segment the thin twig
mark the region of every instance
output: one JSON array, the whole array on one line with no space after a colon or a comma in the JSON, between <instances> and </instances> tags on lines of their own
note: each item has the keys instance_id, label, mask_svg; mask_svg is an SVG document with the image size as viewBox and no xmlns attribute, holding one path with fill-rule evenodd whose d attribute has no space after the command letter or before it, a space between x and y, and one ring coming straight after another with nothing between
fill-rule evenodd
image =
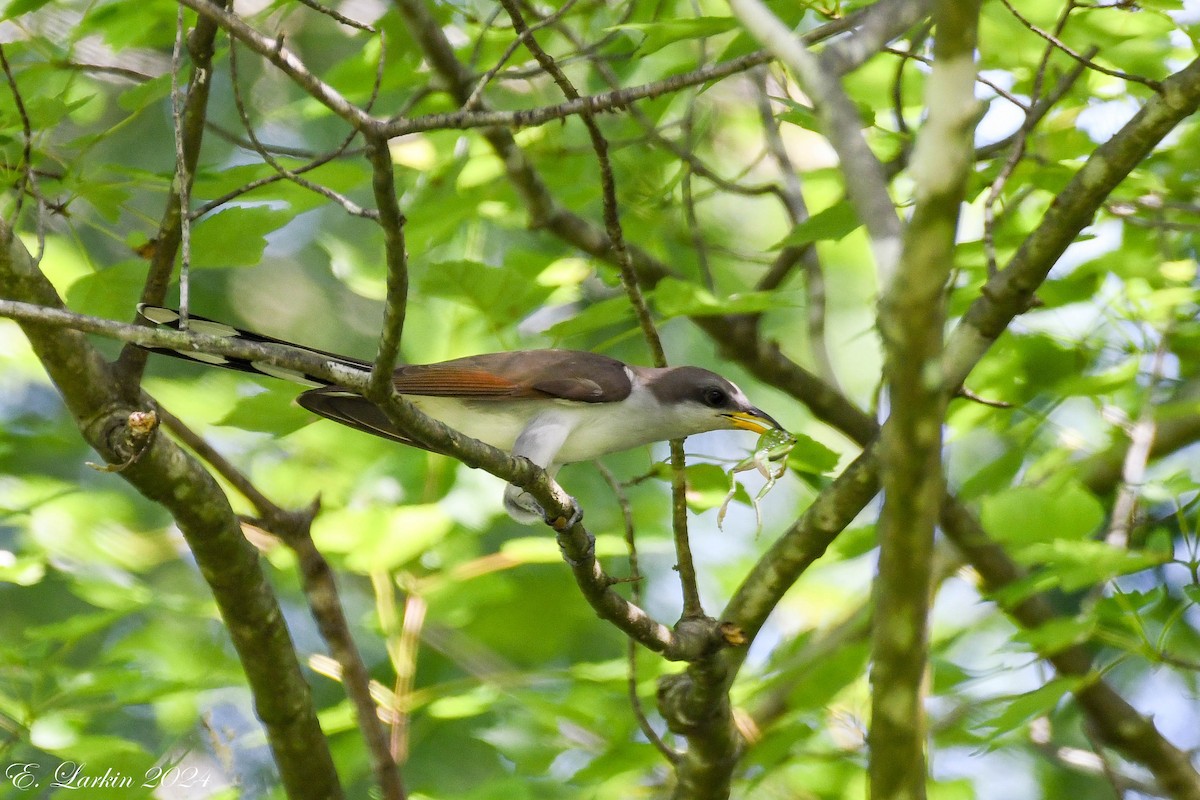
<instances>
[{"instance_id":1,"label":"thin twig","mask_svg":"<svg viewBox=\"0 0 1200 800\"><path fill-rule=\"evenodd\" d=\"M234 199L263 186L286 179L292 179L296 176L315 169L340 157L363 154L366 148L350 150L349 146L360 132L353 128L339 144L326 154L314 157L306 151L264 145L253 136L249 142L243 142L228 132L209 124L222 136L248 149L253 149L260 153L267 152L313 158L310 162L292 170L279 171L250 182L203 204L193 212L194 218L199 218ZM371 93L365 106L368 111L373 107L378 98L382 83L385 59L382 45L383 41L381 33L381 53L377 61L375 77ZM364 210L363 217L378 220L377 211ZM398 113L406 113L408 107L418 101L413 96ZM240 99L235 78L235 99ZM235 48L231 46L231 63ZM247 118L242 114L243 122ZM319 191L326 187L317 187Z\"/></svg>"},{"instance_id":2,"label":"thin twig","mask_svg":"<svg viewBox=\"0 0 1200 800\"><path fill-rule=\"evenodd\" d=\"M241 196L268 185L284 180L290 180L294 177L316 169L338 158L360 154L361 150L348 150L349 146L358 135L358 130L351 130L339 145L330 151L315 158L311 161L294 169L275 173L258 178L208 201L196 207L192 213L193 220L197 220ZM246 149L255 149L252 144ZM368 218L378 218L368 214Z\"/></svg>"},{"instance_id":3,"label":"thin twig","mask_svg":"<svg viewBox=\"0 0 1200 800\"><path fill-rule=\"evenodd\" d=\"M377 121L368 113L350 101L334 88L314 75L295 53L284 46L281 39L266 36L248 25L242 18L210 0L177 0L220 27L278 68L313 98L358 129L368 130L376 128Z\"/></svg>"},{"instance_id":4,"label":"thin twig","mask_svg":"<svg viewBox=\"0 0 1200 800\"><path fill-rule=\"evenodd\" d=\"M388 738L379 720L377 705L371 693L371 676L352 638L339 595L333 571L312 540L311 523L319 508L319 502L315 501L308 509L264 520L271 530L280 535L296 554L304 591L317 626L333 657L341 667L341 681L354 708L357 723L365 738L373 771L383 797L387 800L406 800L407 796L397 761L389 749Z\"/></svg>"},{"instance_id":5,"label":"thin twig","mask_svg":"<svg viewBox=\"0 0 1200 800\"><path fill-rule=\"evenodd\" d=\"M1069 71L1060 78L1053 89L1044 97L1035 101L1031 106L1024 123L1031 128L1036 127L1051 109L1055 108L1060 100L1066 95L1086 70L1086 65L1076 63ZM1001 140L983 146L977 149L975 155L976 160L982 160L993 157L1009 149L1021 136L1021 128L1017 131Z\"/></svg>"},{"instance_id":6,"label":"thin twig","mask_svg":"<svg viewBox=\"0 0 1200 800\"><path fill-rule=\"evenodd\" d=\"M1109 76L1144 85L1156 92L1162 94L1163 86L1160 81L1104 67L1091 60L1089 56L1080 53L1069 47L1054 34L1039 27L1023 16L1017 11L1009 0L1002 0L1003 4L1018 21L1032 32L1039 36L1070 57L1088 68ZM1068 12L1072 4L1068 3Z\"/></svg>"},{"instance_id":7,"label":"thin twig","mask_svg":"<svg viewBox=\"0 0 1200 800\"><path fill-rule=\"evenodd\" d=\"M21 94L7 57L3 43L0 43L0 64L7 80L22 127L22 162L12 218L8 225L14 228L21 211L25 195L32 182L31 168L32 164L32 126Z\"/></svg>"},{"instance_id":8,"label":"thin twig","mask_svg":"<svg viewBox=\"0 0 1200 800\"><path fill-rule=\"evenodd\" d=\"M1168 349L1167 345L1168 335L1161 334L1152 358L1147 390L1148 397L1138 418L1129 429L1130 445L1126 453L1122 469L1122 478L1117 490L1106 540L1108 544L1122 548L1128 547L1137 512L1137 507L1156 434L1155 405L1150 398L1162 378Z\"/></svg>"},{"instance_id":9,"label":"thin twig","mask_svg":"<svg viewBox=\"0 0 1200 800\"><path fill-rule=\"evenodd\" d=\"M625 109L638 100L655 98L675 93L681 89L717 81L770 62L775 56L767 51L757 51L749 54L639 86L570 99L559 105L516 111L499 111L475 109L410 118L393 117L379 128L379 134L391 138L411 133L447 129L465 129L498 127L517 128L535 126L588 112L593 114ZM815 44L845 32L853 26L857 17L851 16L827 24L806 33L801 38L807 45ZM179 0L190 3L202 0ZM470 96L469 90L463 100Z\"/></svg>"},{"instance_id":10,"label":"thin twig","mask_svg":"<svg viewBox=\"0 0 1200 800\"><path fill-rule=\"evenodd\" d=\"M359 22L343 15L336 10L318 3L314 0L298 0L304 5L320 13L330 17L341 24L363 31L371 33L377 33L376 28L366 23Z\"/></svg>"},{"instance_id":11,"label":"thin twig","mask_svg":"<svg viewBox=\"0 0 1200 800\"><path fill-rule=\"evenodd\" d=\"M662 368L667 366L665 353L651 314L637 280L620 221L614 175L608 153L609 146L591 111L586 109L580 117L588 131L600 168L605 226L610 246L619 269L624 290L634 310L655 366ZM672 465L675 476L673 483L673 524L681 586L683 593L683 618L704 616L687 534L685 465L682 440L672 440L670 444ZM532 35L527 35L526 46L568 99L579 99L579 93L563 71ZM515 0L500 0L518 33L527 32L528 27Z\"/></svg>"},{"instance_id":12,"label":"thin twig","mask_svg":"<svg viewBox=\"0 0 1200 800\"><path fill-rule=\"evenodd\" d=\"M630 574L628 580L631 586L631 600L638 605L642 605L641 576L639 567L632 507L622 485L611 471L599 461L596 466L614 494L621 510L625 539L629 558ZM630 704L639 727L650 743L660 751L669 762L676 763L679 759L679 754L665 743L650 723L638 692L637 661L637 643L631 638L627 638L627 660L628 666L627 687Z\"/></svg>"},{"instance_id":13,"label":"thin twig","mask_svg":"<svg viewBox=\"0 0 1200 800\"><path fill-rule=\"evenodd\" d=\"M12 216L8 227L15 229L27 193L34 197L38 207L35 222L38 246L37 251L33 256L34 263L40 263L45 247L45 203L36 183L32 152L33 138L31 122L17 82L8 60L2 43L0 43L0 64L7 80L22 127L22 160Z\"/></svg>"},{"instance_id":14,"label":"thin twig","mask_svg":"<svg viewBox=\"0 0 1200 800\"><path fill-rule=\"evenodd\" d=\"M246 108L241 90L238 72L237 43L231 43L229 54L230 78L233 91L234 104L250 142L252 149L282 178L322 196L339 205L350 215L378 221L378 212L370 209L363 208L348 197L334 190L301 177L299 173L283 166L258 139ZM349 144L351 136L344 143Z\"/></svg>"},{"instance_id":15,"label":"thin twig","mask_svg":"<svg viewBox=\"0 0 1200 800\"><path fill-rule=\"evenodd\" d=\"M428 604L419 593L410 589L405 598L399 638L393 660L396 673L395 692L397 717L392 727L391 750L394 758L400 763L407 761L409 750L410 700L415 682L417 657Z\"/></svg>"},{"instance_id":16,"label":"thin twig","mask_svg":"<svg viewBox=\"0 0 1200 800\"><path fill-rule=\"evenodd\" d=\"M182 157L176 148L176 179L187 178L186 186L171 186L157 232L153 239L155 243L140 298L142 303L161 304L165 300L174 272L176 257L181 247L183 227L190 200L183 202L181 189L187 189L189 194L200 152L212 82L212 59L218 26L201 16L189 34L184 37L192 63L185 101L179 113L175 112L176 99L174 89L179 67L174 59L172 105L174 130L182 136ZM136 347L125 347L120 354L117 367L122 379L132 386L139 381L145 368L148 353ZM222 11L226 0L216 0L207 4L217 11Z\"/></svg>"},{"instance_id":17,"label":"thin twig","mask_svg":"<svg viewBox=\"0 0 1200 800\"><path fill-rule=\"evenodd\" d=\"M396 194L393 164L386 140L369 134L366 139L368 157L372 171L372 185L379 216L378 220L384 234L386 267L386 299L378 353L372 372L372 390L383 395L392 392L392 372L396 364L407 311L409 281L406 244L404 232L405 218L400 208Z\"/></svg>"},{"instance_id":18,"label":"thin twig","mask_svg":"<svg viewBox=\"0 0 1200 800\"><path fill-rule=\"evenodd\" d=\"M986 86L998 95L1026 113L1029 111L1029 106L1013 93L994 81L982 75L976 75L975 79L977 83ZM883 47L883 51L900 57L903 62L909 60L916 61L927 66L932 66L934 59L909 50L904 50L890 46Z\"/></svg>"},{"instance_id":19,"label":"thin twig","mask_svg":"<svg viewBox=\"0 0 1200 800\"><path fill-rule=\"evenodd\" d=\"M681 196L685 223L688 229L700 276L704 286L711 292L716 289L708 252L708 248L696 210L696 199L693 192L693 168L689 165L685 167L681 182ZM695 132L697 93L693 93L685 107L681 122L681 149L690 155L695 155ZM697 63L703 66L709 62L708 54L707 39L701 38L696 41ZM697 2L692 0L693 13L698 16L702 14Z\"/></svg>"},{"instance_id":20,"label":"thin twig","mask_svg":"<svg viewBox=\"0 0 1200 800\"><path fill-rule=\"evenodd\" d=\"M1032 89L1030 93L1033 103L1027 110L1022 125L1014 135L1012 151L989 188L984 204L984 232L983 239L988 275L992 276L998 270L995 243L995 206L1005 186L1024 156L1028 138L1041 116L1035 117L1032 112L1039 98L1053 48L1048 46L1043 53L1035 73ZM1073 5L1069 2L1055 23L1054 35L1061 35L1070 17ZM1089 57L1099 50L1094 47L1088 50Z\"/></svg>"},{"instance_id":21,"label":"thin twig","mask_svg":"<svg viewBox=\"0 0 1200 800\"><path fill-rule=\"evenodd\" d=\"M591 109L584 107L579 114L587 129L599 162L606 231L620 272L623 286L634 309L655 366L664 368L667 364L664 351L645 299L641 292L632 266L619 217L614 175L608 153L608 143L595 120L595 116ZM518 33L526 37L525 45L570 101L582 99L575 87L554 60L538 43L536 38L532 36L519 8L514 0L501 0Z\"/></svg>"},{"instance_id":22,"label":"thin twig","mask_svg":"<svg viewBox=\"0 0 1200 800\"><path fill-rule=\"evenodd\" d=\"M930 30L931 22L927 21L908 37L909 45L908 50L894 50L900 57L897 63L891 89L893 117L897 132L906 137L904 146L906 150L910 147L907 138L911 132L904 115L903 80L905 69L911 57L916 54L917 44L924 41L928 36Z\"/></svg>"},{"instance_id":23,"label":"thin twig","mask_svg":"<svg viewBox=\"0 0 1200 800\"><path fill-rule=\"evenodd\" d=\"M722 190L739 195L754 196L779 193L779 187L770 182L747 184L739 182L753 171L759 160L754 159L744 167L741 173L733 178L725 178L704 162L691 148L669 138L663 132L668 126L655 124L635 103L625 109L644 131L649 141L668 150L685 164L685 198L688 181L692 174L703 178ZM592 57L591 62L598 73L614 91L622 91L619 77L606 60ZM574 32L560 24L557 29L580 49L584 49L582 43ZM686 139L688 122L687 115L680 125L682 136ZM611 140L613 144L623 146L628 143L618 140ZM702 275L705 268L701 265Z\"/></svg>"},{"instance_id":24,"label":"thin twig","mask_svg":"<svg viewBox=\"0 0 1200 800\"><path fill-rule=\"evenodd\" d=\"M486 87L512 56L520 46L526 43L534 32L555 23L571 10L578 0L567 0L557 10L529 26L514 39L506 48L494 66L481 75L470 95L462 105L462 109L467 111L477 109L482 101L482 94ZM498 15L500 9L496 9L494 14Z\"/></svg>"},{"instance_id":25,"label":"thin twig","mask_svg":"<svg viewBox=\"0 0 1200 800\"><path fill-rule=\"evenodd\" d=\"M824 273L816 247L811 243L800 248L783 248L776 261L760 281L756 288L760 290L772 290L780 286L794 264L802 264L807 293L806 318L809 346L820 377L833 388L841 391L828 347L826 335L826 290ZM766 69L761 69L753 73L757 90L755 96L767 149L782 175L780 196L793 227L810 218L799 174L788 153L774 115L768 91Z\"/></svg>"},{"instance_id":26,"label":"thin twig","mask_svg":"<svg viewBox=\"0 0 1200 800\"><path fill-rule=\"evenodd\" d=\"M177 9L176 34L172 52L171 71L171 105L176 166L175 179L179 208L180 242L179 329L187 330L190 296L189 286L191 255L191 187L192 177L185 154L183 117L185 102L179 80L179 74L185 37L185 21L184 8L181 4Z\"/></svg>"},{"instance_id":27,"label":"thin twig","mask_svg":"<svg viewBox=\"0 0 1200 800\"><path fill-rule=\"evenodd\" d=\"M117 65L95 64L78 62L67 59L52 59L49 64L56 69L61 69L92 73L111 76L137 83L142 83L152 80L158 76L141 72L130 68Z\"/></svg>"}]
</instances>

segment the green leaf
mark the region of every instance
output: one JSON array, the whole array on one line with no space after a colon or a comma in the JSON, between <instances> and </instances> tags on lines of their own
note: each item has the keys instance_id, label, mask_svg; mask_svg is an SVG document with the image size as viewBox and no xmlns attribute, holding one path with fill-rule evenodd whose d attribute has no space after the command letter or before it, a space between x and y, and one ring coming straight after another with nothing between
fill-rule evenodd
<instances>
[{"instance_id":1,"label":"green leaf","mask_svg":"<svg viewBox=\"0 0 1200 800\"><path fill-rule=\"evenodd\" d=\"M1096 373L1069 377L1060 384L1060 391L1066 394L1095 396L1108 394L1128 384L1137 374L1140 367L1140 358L1129 358L1120 364Z\"/></svg>"},{"instance_id":2,"label":"green leaf","mask_svg":"<svg viewBox=\"0 0 1200 800\"><path fill-rule=\"evenodd\" d=\"M22 15L35 11L48 4L52 0L11 0L1 19L14 19Z\"/></svg>"},{"instance_id":3,"label":"green leaf","mask_svg":"<svg viewBox=\"0 0 1200 800\"><path fill-rule=\"evenodd\" d=\"M978 469L975 473L964 479L958 490L959 497L968 500L972 500L989 493L1001 490L1011 485L1024 462L1024 454L1017 447L1007 446L998 456L991 460L975 459Z\"/></svg>"},{"instance_id":4,"label":"green leaf","mask_svg":"<svg viewBox=\"0 0 1200 800\"><path fill-rule=\"evenodd\" d=\"M1021 564L1041 564L1063 590L1074 591L1091 587L1121 575L1139 572L1169 561L1170 553L1138 551L1114 546L1101 541L1077 541L1060 540L1051 542L1038 542L1019 548L1014 555Z\"/></svg>"},{"instance_id":5,"label":"green leaf","mask_svg":"<svg viewBox=\"0 0 1200 800\"><path fill-rule=\"evenodd\" d=\"M685 472L687 487L686 497L689 508L696 514L721 505L732 486L732 479L727 471L715 464L701 463L687 466Z\"/></svg>"},{"instance_id":6,"label":"green leaf","mask_svg":"<svg viewBox=\"0 0 1200 800\"><path fill-rule=\"evenodd\" d=\"M835 451L816 440L802 433L791 432L796 441L787 458L788 467L797 472L816 475L825 475L831 472L837 465L841 456Z\"/></svg>"},{"instance_id":7,"label":"green leaf","mask_svg":"<svg viewBox=\"0 0 1200 800\"><path fill-rule=\"evenodd\" d=\"M313 414L297 406L294 401L299 389L296 385L286 384L279 388L273 388L238 400L232 409L215 424L234 427L244 430L264 432L282 436L304 427L314 421Z\"/></svg>"},{"instance_id":8,"label":"green leaf","mask_svg":"<svg viewBox=\"0 0 1200 800\"><path fill-rule=\"evenodd\" d=\"M992 737L1017 730L1035 718L1045 715L1055 708L1067 695L1082 685L1084 679L1077 677L1057 678L1030 692L1015 696L1002 703L1003 709L998 713L983 721L980 726Z\"/></svg>"},{"instance_id":9,"label":"green leaf","mask_svg":"<svg viewBox=\"0 0 1200 800\"><path fill-rule=\"evenodd\" d=\"M98 178L92 178L79 184L76 190L79 197L88 203L109 223L117 223L125 204L130 197L131 191L127 186L114 182L107 182Z\"/></svg>"},{"instance_id":10,"label":"green leaf","mask_svg":"<svg viewBox=\"0 0 1200 800\"><path fill-rule=\"evenodd\" d=\"M426 711L432 717L443 719L458 719L482 714L488 712L493 706L499 695L496 688L484 685L475 687L462 694L440 698L430 703Z\"/></svg>"},{"instance_id":11,"label":"green leaf","mask_svg":"<svg viewBox=\"0 0 1200 800\"><path fill-rule=\"evenodd\" d=\"M806 220L796 225L786 237L769 249L776 250L786 247L801 247L817 241L839 241L862 225L849 199L843 200L830 207L811 216Z\"/></svg>"},{"instance_id":12,"label":"green leaf","mask_svg":"<svg viewBox=\"0 0 1200 800\"><path fill-rule=\"evenodd\" d=\"M135 112L164 99L170 94L171 86L171 76L169 72L161 76L138 84L124 91L118 96L117 103L120 108L128 112Z\"/></svg>"},{"instance_id":13,"label":"green leaf","mask_svg":"<svg viewBox=\"0 0 1200 800\"><path fill-rule=\"evenodd\" d=\"M413 560L445 538L453 526L452 521L437 504L395 506L393 507L346 508L322 514L313 525L314 540L324 551L344 553L347 568L365 574L398 568Z\"/></svg>"},{"instance_id":14,"label":"green leaf","mask_svg":"<svg viewBox=\"0 0 1200 800\"><path fill-rule=\"evenodd\" d=\"M191 235L192 253L191 265L196 268L225 268L255 265L261 261L266 244L266 236L280 229L293 220L293 215L285 209L277 209L266 206L239 206L226 208L204 218L193 226Z\"/></svg>"},{"instance_id":15,"label":"green leaf","mask_svg":"<svg viewBox=\"0 0 1200 800\"><path fill-rule=\"evenodd\" d=\"M847 560L866 555L878 545L876 525L872 524L857 527L847 528L834 540L827 551L826 557L831 557L836 560Z\"/></svg>"},{"instance_id":16,"label":"green leaf","mask_svg":"<svg viewBox=\"0 0 1200 800\"><path fill-rule=\"evenodd\" d=\"M790 107L788 111L783 112L777 115L777 120L788 122L809 131L821 133L821 125L819 117L815 109L792 101L787 101Z\"/></svg>"},{"instance_id":17,"label":"green leaf","mask_svg":"<svg viewBox=\"0 0 1200 800\"><path fill-rule=\"evenodd\" d=\"M60 644L74 644L86 637L101 632L116 621L127 616L127 610L103 610L90 613L82 613L55 623L29 627L22 633L31 641L56 642Z\"/></svg>"},{"instance_id":18,"label":"green leaf","mask_svg":"<svg viewBox=\"0 0 1200 800\"><path fill-rule=\"evenodd\" d=\"M592 304L579 313L568 319L552 325L545 334L554 340L561 340L570 337L602 330L618 324L628 326L633 324L633 312L627 298L621 296L609 298Z\"/></svg>"},{"instance_id":19,"label":"green leaf","mask_svg":"<svg viewBox=\"0 0 1200 800\"><path fill-rule=\"evenodd\" d=\"M1003 543L1021 545L1062 539L1076 543L1093 533L1104 519L1104 509L1095 497L1074 480L1067 480L1030 487L1017 487L984 499L982 507L982 521L985 529Z\"/></svg>"},{"instance_id":20,"label":"green leaf","mask_svg":"<svg viewBox=\"0 0 1200 800\"><path fill-rule=\"evenodd\" d=\"M750 292L731 295L724 299L719 299L706 289L695 283L674 278L664 278L655 287L651 296L660 315L667 319L682 316L703 316L758 313L774 308L795 306L785 295L777 292Z\"/></svg>"},{"instance_id":21,"label":"green leaf","mask_svg":"<svg viewBox=\"0 0 1200 800\"><path fill-rule=\"evenodd\" d=\"M1095 632L1099 622L1093 617L1081 618L1056 618L1034 629L1023 629L1018 631L1015 638L1026 643L1038 653L1044 656L1051 655L1068 647L1086 642Z\"/></svg>"},{"instance_id":22,"label":"green leaf","mask_svg":"<svg viewBox=\"0 0 1200 800\"><path fill-rule=\"evenodd\" d=\"M20 586L28 586L40 582L46 574L46 564L43 558L37 557L29 557L25 558L16 558L0 563L0 583L8 583Z\"/></svg>"},{"instance_id":23,"label":"green leaf","mask_svg":"<svg viewBox=\"0 0 1200 800\"><path fill-rule=\"evenodd\" d=\"M141 295L148 269L148 262L135 259L122 262L80 278L70 285L66 293L67 301L72 310L79 313L113 319L130 319L133 315L133 310Z\"/></svg>"},{"instance_id":24,"label":"green leaf","mask_svg":"<svg viewBox=\"0 0 1200 800\"><path fill-rule=\"evenodd\" d=\"M638 49L638 55L645 56L651 54L674 42L711 37L735 29L738 25L737 21L730 17L705 17L662 20L650 23L628 23L612 26L608 30L630 30L643 34L644 38Z\"/></svg>"},{"instance_id":25,"label":"green leaf","mask_svg":"<svg viewBox=\"0 0 1200 800\"><path fill-rule=\"evenodd\" d=\"M507 324L524 317L549 297L554 288L539 284L521 271L508 267L496 267L469 260L457 260L434 263L428 266L426 275L420 282L420 288L425 294L460 301L474 308L496 323Z\"/></svg>"}]
</instances>

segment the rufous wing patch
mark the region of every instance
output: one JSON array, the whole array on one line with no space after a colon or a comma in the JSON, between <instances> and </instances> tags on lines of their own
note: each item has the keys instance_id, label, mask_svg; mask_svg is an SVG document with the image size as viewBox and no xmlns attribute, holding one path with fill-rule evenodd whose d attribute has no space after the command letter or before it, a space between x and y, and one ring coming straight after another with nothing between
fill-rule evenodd
<instances>
[{"instance_id":1,"label":"rufous wing patch","mask_svg":"<svg viewBox=\"0 0 1200 800\"><path fill-rule=\"evenodd\" d=\"M452 365L433 364L402 367L395 373L394 382L397 393L411 395L460 397L511 397L531 394L529 389L511 380L488 371Z\"/></svg>"}]
</instances>

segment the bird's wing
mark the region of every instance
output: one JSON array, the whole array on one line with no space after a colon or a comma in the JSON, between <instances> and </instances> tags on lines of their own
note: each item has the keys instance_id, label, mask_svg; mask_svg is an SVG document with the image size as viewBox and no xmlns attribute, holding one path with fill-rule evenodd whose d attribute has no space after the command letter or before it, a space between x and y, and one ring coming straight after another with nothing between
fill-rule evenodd
<instances>
[{"instance_id":1,"label":"bird's wing","mask_svg":"<svg viewBox=\"0 0 1200 800\"><path fill-rule=\"evenodd\" d=\"M580 351L560 350L536 350L478 355L430 365L410 365L397 368L394 379L396 388L400 394L471 398L551 398L590 403L616 402L627 398L633 386L624 363L603 355Z\"/></svg>"},{"instance_id":2,"label":"bird's wing","mask_svg":"<svg viewBox=\"0 0 1200 800\"><path fill-rule=\"evenodd\" d=\"M496 374L477 366L453 362L427 365L408 365L397 368L393 377L395 387L399 394L426 396L474 398L528 396L528 388L504 376Z\"/></svg>"},{"instance_id":3,"label":"bird's wing","mask_svg":"<svg viewBox=\"0 0 1200 800\"><path fill-rule=\"evenodd\" d=\"M591 403L617 402L626 398L632 389L630 379L624 363L603 355L580 351L548 349L478 355L434 364L401 366L395 370L394 380L397 392L409 395L472 398L552 398ZM202 316L189 315L188 330L199 333L284 346L323 357L354 369L369 371L373 365L369 362L299 345L262 334L237 328ZM145 348L151 351L224 368L277 377L315 387L327 386L327 382L314 376L260 362L212 354L165 348ZM162 327L180 329L180 313L172 309L142 304L137 308L142 317ZM332 392L313 402L318 404L343 399L346 393ZM352 426L351 422L329 414L323 414Z\"/></svg>"},{"instance_id":4,"label":"bird's wing","mask_svg":"<svg viewBox=\"0 0 1200 800\"><path fill-rule=\"evenodd\" d=\"M422 449L429 449L405 435L395 428L382 410L362 396L335 386L328 386L307 391L296 397L297 404L311 412L359 431Z\"/></svg>"}]
</instances>

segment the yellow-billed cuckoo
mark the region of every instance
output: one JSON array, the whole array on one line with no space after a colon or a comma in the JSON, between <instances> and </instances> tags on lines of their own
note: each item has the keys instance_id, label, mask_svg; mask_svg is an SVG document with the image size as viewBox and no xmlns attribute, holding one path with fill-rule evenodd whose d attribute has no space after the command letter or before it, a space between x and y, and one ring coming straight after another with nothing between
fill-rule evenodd
<instances>
[{"instance_id":1,"label":"yellow-billed cuckoo","mask_svg":"<svg viewBox=\"0 0 1200 800\"><path fill-rule=\"evenodd\" d=\"M395 389L425 414L462 433L517 456L523 456L554 475L562 464L584 461L645 444L718 429L744 429L760 433L781 427L771 416L753 406L737 386L717 374L698 367L650 368L629 365L604 355L574 350L546 349L476 355L433 364L399 366L394 373ZM381 409L361 395L312 376L262 363L203 353L150 348L158 352L211 365L282 378L315 387L299 395L297 403L309 411L361 431L416 447L422 446L395 428ZM189 329L193 332L283 345L305 351L355 369L370 371L371 363L309 348L190 314ZM528 494L511 484L505 491L505 508L515 520L528 524L543 521L542 511ZM138 313L154 324L179 329L180 314L167 308L139 304Z\"/></svg>"}]
</instances>

